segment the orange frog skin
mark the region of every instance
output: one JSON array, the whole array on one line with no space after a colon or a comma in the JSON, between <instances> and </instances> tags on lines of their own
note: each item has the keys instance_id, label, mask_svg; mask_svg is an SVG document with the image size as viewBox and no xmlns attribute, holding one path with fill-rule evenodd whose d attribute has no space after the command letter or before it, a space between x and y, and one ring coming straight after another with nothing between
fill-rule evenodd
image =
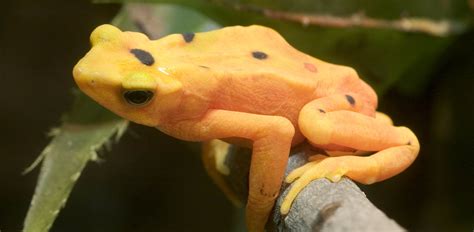
<instances>
[{"instance_id":1,"label":"orange frog skin","mask_svg":"<svg viewBox=\"0 0 474 232\"><path fill-rule=\"evenodd\" d=\"M253 147L249 179L249 192L246 210L247 228L253 232L264 231L264 227L281 186L290 148L306 140L314 146L331 151L346 151L345 155L316 155L305 165L294 171L284 180L289 183L294 182L280 209L283 214L287 214L295 197L311 181L318 178L326 178L337 182L343 175L364 184L369 184L392 177L407 168L415 159L419 150L419 144L415 135L407 127L394 127L388 117L376 111L377 97L373 89L360 79L352 68L328 63L309 56L293 48L274 30L262 26L230 27L203 33L173 34L152 42L144 34L133 32L123 32L111 25L102 25L95 29L91 35L92 49L76 65L73 72L75 80L81 90L105 107L128 120L154 127L176 138L191 141L207 141L212 139L245 140ZM375 153L369 156L359 156L356 151L367 151Z\"/></svg>"}]
</instances>

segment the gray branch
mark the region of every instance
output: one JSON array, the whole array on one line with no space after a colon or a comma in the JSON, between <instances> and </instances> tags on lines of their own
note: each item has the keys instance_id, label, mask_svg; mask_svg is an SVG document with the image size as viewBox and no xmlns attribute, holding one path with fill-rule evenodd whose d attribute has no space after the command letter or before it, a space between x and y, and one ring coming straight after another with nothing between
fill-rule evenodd
<instances>
[{"instance_id":1,"label":"gray branch","mask_svg":"<svg viewBox=\"0 0 474 232\"><path fill-rule=\"evenodd\" d=\"M280 216L279 209L281 204L291 185L284 185L281 190L274 209L267 225L267 231L289 231L293 232L318 231L405 231L395 221L389 218L372 204L354 182L344 177L340 182L333 183L325 179L321 179L313 181L303 190L300 193L294 202L288 215L284 216ZM225 162L231 173L224 178L230 187L236 194L240 201L245 202L248 191L248 174L251 150L234 146L230 146ZM306 163L308 155L300 146L292 150L285 176L294 169Z\"/></svg>"}]
</instances>

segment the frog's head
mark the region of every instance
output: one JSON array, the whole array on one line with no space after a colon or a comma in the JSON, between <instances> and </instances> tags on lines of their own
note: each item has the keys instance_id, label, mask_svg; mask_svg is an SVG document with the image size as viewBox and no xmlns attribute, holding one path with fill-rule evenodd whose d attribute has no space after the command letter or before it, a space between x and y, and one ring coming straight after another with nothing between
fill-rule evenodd
<instances>
[{"instance_id":1,"label":"frog's head","mask_svg":"<svg viewBox=\"0 0 474 232\"><path fill-rule=\"evenodd\" d=\"M138 123L151 126L157 126L160 122L160 111L173 104L171 95L178 92L181 88L181 83L170 75L166 70L159 66L156 58L158 57L151 41L144 34L133 32L123 32L111 25L103 25L96 28L92 33L90 37L92 48L78 63L74 68L73 73L74 79L81 90L100 104L119 115L125 118Z\"/></svg>"}]
</instances>

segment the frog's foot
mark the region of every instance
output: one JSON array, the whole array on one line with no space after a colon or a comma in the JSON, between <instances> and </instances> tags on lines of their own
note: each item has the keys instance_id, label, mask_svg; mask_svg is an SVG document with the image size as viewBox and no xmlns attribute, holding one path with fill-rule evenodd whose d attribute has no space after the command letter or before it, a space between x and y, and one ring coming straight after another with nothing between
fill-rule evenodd
<instances>
[{"instance_id":1,"label":"frog's foot","mask_svg":"<svg viewBox=\"0 0 474 232\"><path fill-rule=\"evenodd\" d=\"M311 181L322 178L326 178L334 182L338 181L346 174L348 170L347 166L344 162L340 162L342 157L329 157L320 155L310 157L310 162L294 170L286 177L285 182L289 183L293 183L288 193L285 197L280 209L281 214L284 215L288 214L292 203L301 190L311 182Z\"/></svg>"},{"instance_id":2,"label":"frog's foot","mask_svg":"<svg viewBox=\"0 0 474 232\"><path fill-rule=\"evenodd\" d=\"M295 169L286 177L285 182L287 183L291 183L296 179L303 175L307 170L311 168L322 160L326 158L327 158L327 156L318 154L319 155L314 155L309 157L308 160L309 162L302 166L296 169Z\"/></svg>"},{"instance_id":3,"label":"frog's foot","mask_svg":"<svg viewBox=\"0 0 474 232\"><path fill-rule=\"evenodd\" d=\"M411 139L409 143L397 146L390 147L386 149L379 151L372 155L368 156L347 156L327 157L319 156L311 157L310 162L295 170L290 173L285 180L288 183L293 183L288 193L285 197L281 206L280 211L282 215L288 214L292 203L301 190L313 180L321 178L326 178L334 182L339 181L342 176L346 176L353 180L363 184L371 184L375 182L382 181L399 173L408 167L413 162L417 155L419 150L419 144L417 138L408 128L400 127L399 132L404 134Z\"/></svg>"}]
</instances>

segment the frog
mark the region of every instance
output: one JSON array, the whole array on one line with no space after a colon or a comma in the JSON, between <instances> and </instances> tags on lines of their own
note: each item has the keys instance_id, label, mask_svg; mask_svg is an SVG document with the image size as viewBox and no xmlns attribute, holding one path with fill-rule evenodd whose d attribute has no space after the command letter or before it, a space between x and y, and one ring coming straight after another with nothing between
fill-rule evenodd
<instances>
[{"instance_id":1,"label":"frog","mask_svg":"<svg viewBox=\"0 0 474 232\"><path fill-rule=\"evenodd\" d=\"M283 183L291 183L290 189L279 210L283 215L287 215L295 198L312 181L323 177L337 183L343 176L363 184L370 184L387 179L400 173L413 163L419 153L420 145L416 136L408 127L394 126L389 116L377 111L378 100L376 92L351 67L329 63L304 53L291 46L278 32L268 27L256 25L244 26L231 26L207 32L173 34L154 40L139 32L123 31L113 25L105 24L97 27L90 35L91 49L73 68L73 77L80 90L104 107L126 119L139 124L156 128L166 134L185 141L210 141L216 139L252 148L248 184L248 197L245 207L247 229L252 232L263 232ZM316 148L328 151L325 155L315 154L309 158L307 163L284 177L291 147L307 143Z\"/></svg>"}]
</instances>

